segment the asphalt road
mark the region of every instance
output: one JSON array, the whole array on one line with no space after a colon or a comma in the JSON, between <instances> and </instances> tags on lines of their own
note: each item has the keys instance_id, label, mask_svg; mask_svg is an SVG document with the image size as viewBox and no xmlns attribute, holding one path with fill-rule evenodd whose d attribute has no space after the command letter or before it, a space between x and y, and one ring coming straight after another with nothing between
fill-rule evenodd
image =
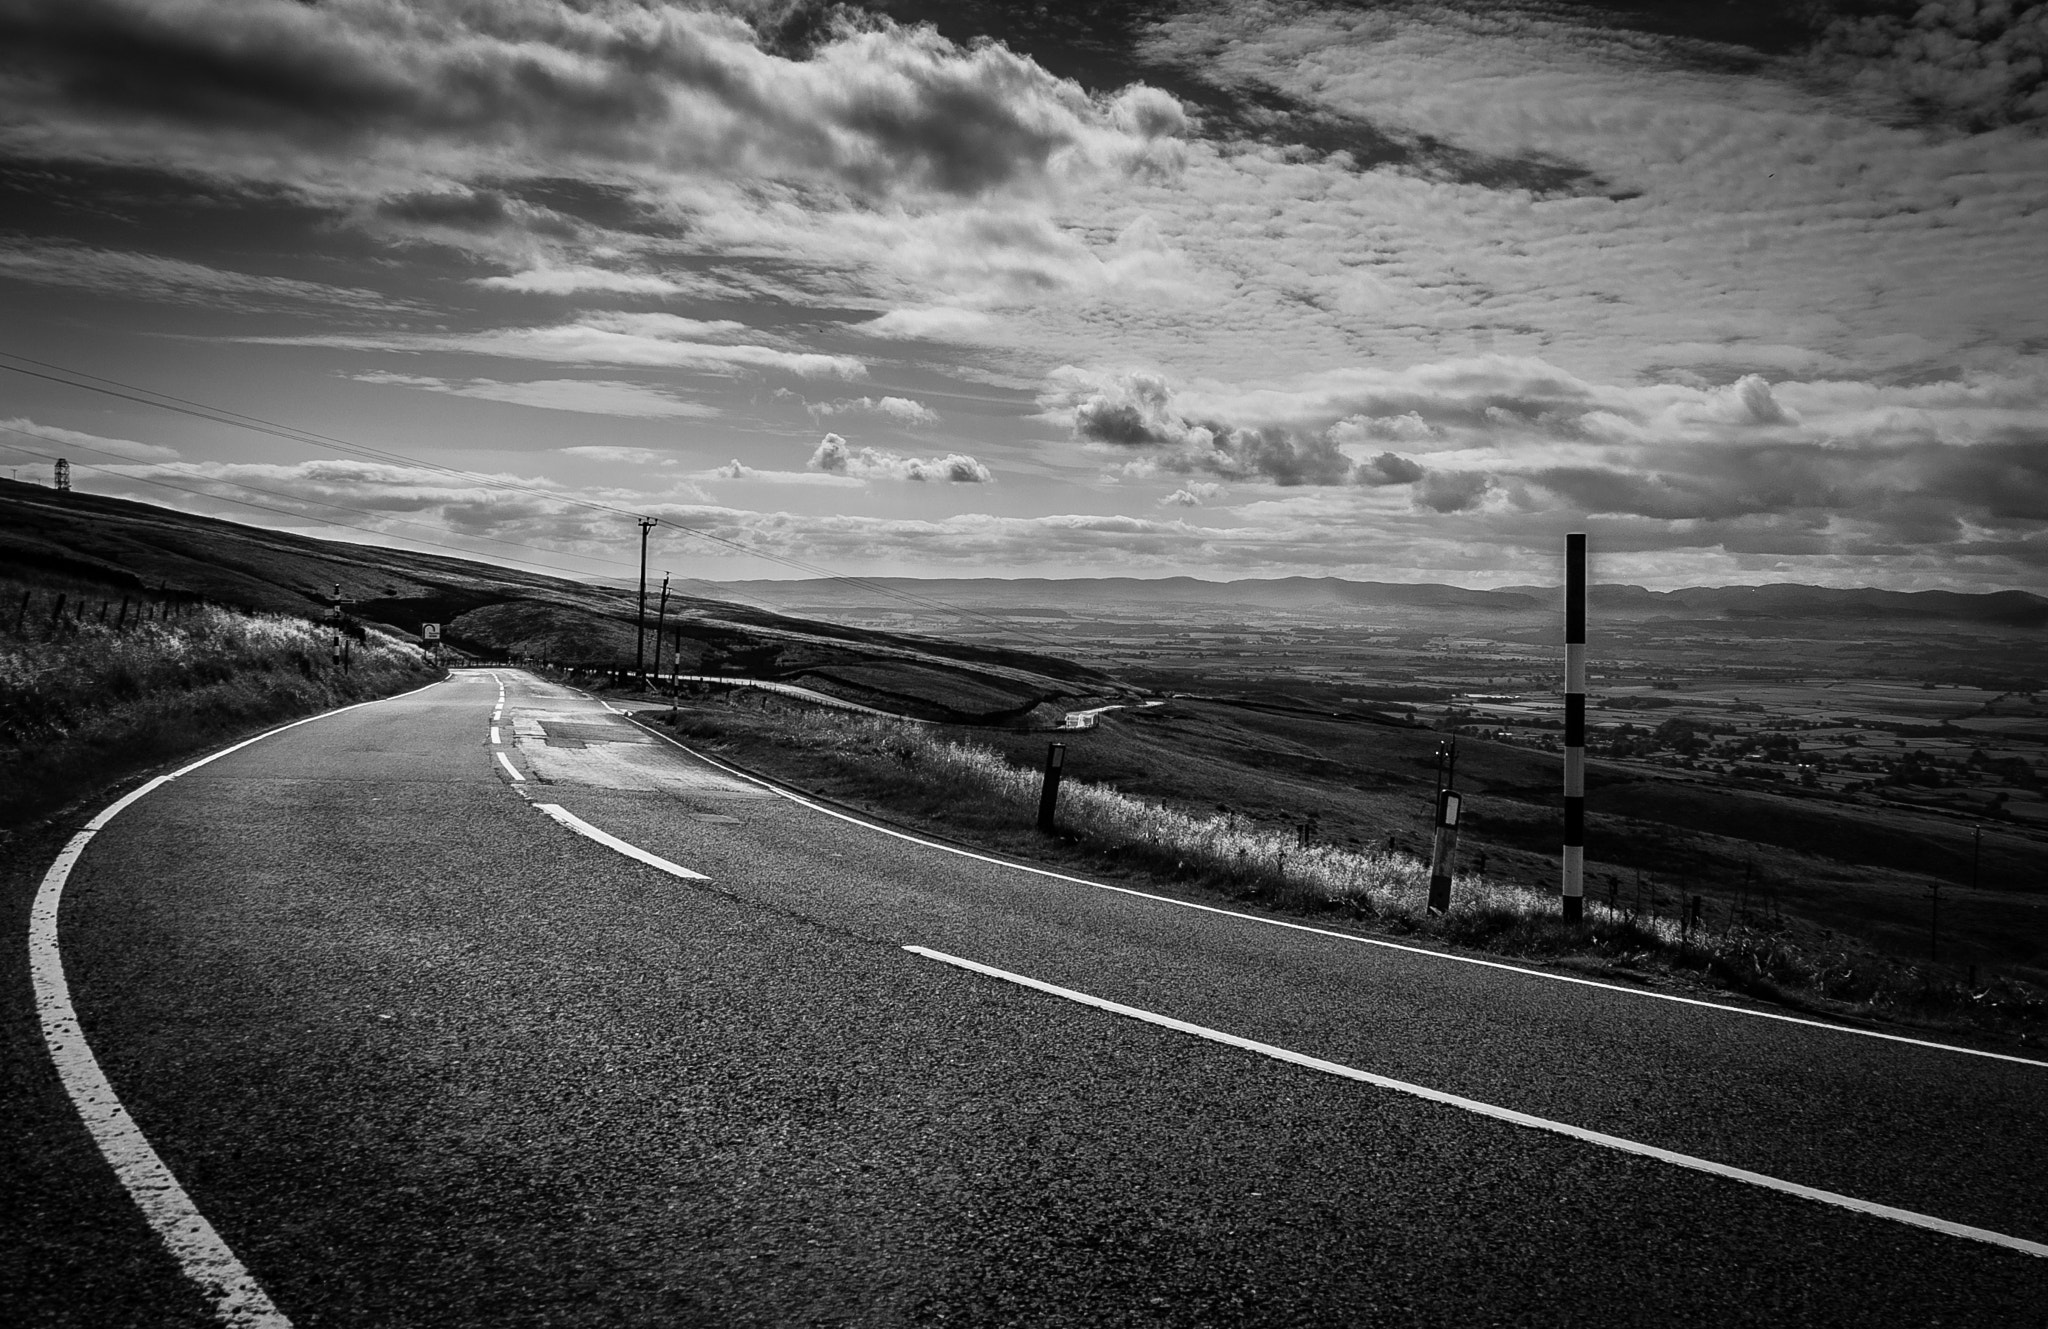
<instances>
[{"instance_id":1,"label":"asphalt road","mask_svg":"<svg viewBox=\"0 0 2048 1329\"><path fill-rule=\"evenodd\" d=\"M905 950L911 944L1350 1067L1823 1190L2048 1243L2048 1067L1902 1044L1418 954L1031 874L857 826L718 771L571 691L500 670L325 718L263 740L155 790L105 826L72 871L61 918L63 953L80 1021L115 1091L200 1210L295 1325L1243 1324L2048 1324L2048 1259L1823 1204L1353 1081L1088 1007ZM5 970L6 1142L0 1321L37 1326L216 1324L95 1149L42 1050L19 957ZM535 805L548 805L704 877L685 881L576 833ZM8 923L18 939L49 845L9 872Z\"/></svg>"}]
</instances>

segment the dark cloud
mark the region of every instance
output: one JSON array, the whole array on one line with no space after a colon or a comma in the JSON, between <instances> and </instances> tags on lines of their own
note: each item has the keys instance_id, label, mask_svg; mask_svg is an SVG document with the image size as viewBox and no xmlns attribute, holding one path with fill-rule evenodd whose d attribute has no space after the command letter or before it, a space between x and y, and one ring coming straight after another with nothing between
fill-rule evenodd
<instances>
[{"instance_id":1,"label":"dark cloud","mask_svg":"<svg viewBox=\"0 0 2048 1329\"><path fill-rule=\"evenodd\" d=\"M1124 375L1081 396L1072 406L1074 435L1081 440L1154 451L1148 463L1175 474L1212 474L1225 479L1262 480L1285 486L1343 484L1351 478L1353 465L1329 433L1271 425L1237 426L1216 419L1190 420L1176 410L1168 384L1158 375L1140 372ZM1369 483L1398 483L1377 477Z\"/></svg>"},{"instance_id":2,"label":"dark cloud","mask_svg":"<svg viewBox=\"0 0 2048 1329\"><path fill-rule=\"evenodd\" d=\"M1228 429L1214 424L1199 427L1188 450L1170 454L1158 462L1162 468L1180 473L1205 472L1229 479L1260 479L1284 486L1344 484L1351 478L1352 463L1327 435L1273 427Z\"/></svg>"},{"instance_id":3,"label":"dark cloud","mask_svg":"<svg viewBox=\"0 0 2048 1329\"><path fill-rule=\"evenodd\" d=\"M1037 64L1102 96L1139 82L1166 91L1195 116L1203 133L1217 139L1284 148L1364 170L1386 167L1402 168L1456 182L1554 195L1609 193L1610 187L1586 167L1538 152L1512 156L1473 151L1432 136L1407 133L1309 101L1259 79L1229 76L1213 65L1153 60L1141 51L1147 28L1181 8L1168 0L1109 0L1081 5L1005 3L1000 0L862 0L859 7L903 21L929 23L960 44L987 38L1029 55Z\"/></svg>"},{"instance_id":4,"label":"dark cloud","mask_svg":"<svg viewBox=\"0 0 2048 1329\"><path fill-rule=\"evenodd\" d=\"M395 220L475 230L499 229L511 220L513 214L502 195L490 190L438 190L413 192L380 202L377 210L381 215Z\"/></svg>"},{"instance_id":5,"label":"dark cloud","mask_svg":"<svg viewBox=\"0 0 2048 1329\"><path fill-rule=\"evenodd\" d=\"M1355 477L1359 483L1374 486L1410 484L1422 479L1426 471L1418 463L1391 452L1384 452L1357 466Z\"/></svg>"},{"instance_id":6,"label":"dark cloud","mask_svg":"<svg viewBox=\"0 0 2048 1329\"><path fill-rule=\"evenodd\" d=\"M1477 472L1433 471L1424 476L1414 492L1414 503L1419 507L1441 513L1454 513L1475 507L1495 485L1491 476Z\"/></svg>"},{"instance_id":7,"label":"dark cloud","mask_svg":"<svg viewBox=\"0 0 2048 1329\"><path fill-rule=\"evenodd\" d=\"M1838 10L1809 57L1810 66L1864 95L1878 98L1910 117L1948 121L1973 130L2048 120L2048 5L2038 0L1846 0L1831 7Z\"/></svg>"},{"instance_id":8,"label":"dark cloud","mask_svg":"<svg viewBox=\"0 0 2048 1329\"><path fill-rule=\"evenodd\" d=\"M21 0L0 10L0 107L84 132L83 115L109 131L125 123L343 151L381 141L460 148L526 148L535 156L816 177L862 192L914 187L971 195L1037 175L1099 125L1102 112L1077 88L1000 46L957 47L930 33L844 14L814 21L800 61L763 52L753 31L734 17L663 6L593 8L541 0L515 5L413 4L382 0L333 7L260 0L207 12L111 0Z\"/></svg>"},{"instance_id":9,"label":"dark cloud","mask_svg":"<svg viewBox=\"0 0 2048 1329\"><path fill-rule=\"evenodd\" d=\"M1763 517L1826 514L1873 523L1897 539L1919 544L1954 541L1966 523L2001 526L2048 522L2048 437L1963 446L1932 442L1875 446L1831 444L1776 444L1698 449L1688 454L1683 468L1667 466L1639 472L1610 467L1551 467L1504 476L1536 487L1521 489L1521 505L1540 508L1555 502L1588 513L1634 516L1664 521L1723 522Z\"/></svg>"}]
</instances>

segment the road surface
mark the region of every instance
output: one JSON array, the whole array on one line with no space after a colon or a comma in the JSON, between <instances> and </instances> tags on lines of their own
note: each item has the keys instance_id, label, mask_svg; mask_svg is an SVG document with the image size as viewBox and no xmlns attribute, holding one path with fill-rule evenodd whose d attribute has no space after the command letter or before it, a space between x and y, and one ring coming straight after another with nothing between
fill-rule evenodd
<instances>
[{"instance_id":1,"label":"road surface","mask_svg":"<svg viewBox=\"0 0 2048 1329\"><path fill-rule=\"evenodd\" d=\"M2047 1296L2048 1067L1669 1000L1084 884L934 848L790 799L687 754L581 694L498 669L300 724L189 772L123 809L76 854L56 922L78 1028L139 1133L283 1322L308 1325L2042 1324ZM0 1321L39 1325L206 1325L224 1321L114 1176L57 1077L19 960L8 971L8 1149ZM49 853L10 876L10 924L20 938ZM1064 992L1180 1022L1149 1023Z\"/></svg>"}]
</instances>

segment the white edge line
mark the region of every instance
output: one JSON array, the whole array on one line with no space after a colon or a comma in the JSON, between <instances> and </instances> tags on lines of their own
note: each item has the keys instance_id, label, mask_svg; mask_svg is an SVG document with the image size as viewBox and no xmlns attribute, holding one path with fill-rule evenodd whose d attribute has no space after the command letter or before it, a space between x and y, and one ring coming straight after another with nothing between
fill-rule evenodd
<instances>
[{"instance_id":1,"label":"white edge line","mask_svg":"<svg viewBox=\"0 0 2048 1329\"><path fill-rule=\"evenodd\" d=\"M70 873L91 840L120 812L166 783L286 730L352 710L413 695L446 680L438 680L407 692L338 708L282 725L229 746L149 781L105 808L69 840L44 875L31 908L28 933L30 973L42 1034L59 1079L101 1154L187 1277L200 1286L221 1322L237 1329L289 1329L290 1324L192 1201L119 1100L85 1036L70 995L60 948L58 926L62 895Z\"/></svg>"},{"instance_id":2,"label":"white edge line","mask_svg":"<svg viewBox=\"0 0 2048 1329\"><path fill-rule=\"evenodd\" d=\"M503 767L512 780L516 782L524 782L526 778L512 764L505 753L501 751L494 754L497 760Z\"/></svg>"},{"instance_id":3,"label":"white edge line","mask_svg":"<svg viewBox=\"0 0 2048 1329\"><path fill-rule=\"evenodd\" d=\"M1576 985L1778 1022L2046 1069L2047 1061L1860 1028L1667 993L1656 992L1360 935L1255 915L1087 879L944 844L871 822L816 802L688 747L642 721L640 727L705 763L819 813L920 846L1043 877L1192 910L1353 943L1399 951L1436 960L1488 968L1548 981Z\"/></svg>"},{"instance_id":4,"label":"white edge line","mask_svg":"<svg viewBox=\"0 0 2048 1329\"><path fill-rule=\"evenodd\" d=\"M613 850L676 877L689 880L710 880L705 875L681 866L610 834L584 821L557 804L536 803L531 805L573 831Z\"/></svg>"},{"instance_id":5,"label":"white edge line","mask_svg":"<svg viewBox=\"0 0 2048 1329\"><path fill-rule=\"evenodd\" d=\"M1523 1127L1547 1131L1584 1142L1867 1215L1996 1246L2037 1257L2048 1257L2048 1245L2001 1233L1813 1187L1406 1082L1094 996L920 946L908 945L903 950L923 957L1094 1008L1342 1078L1357 1081Z\"/></svg>"}]
</instances>

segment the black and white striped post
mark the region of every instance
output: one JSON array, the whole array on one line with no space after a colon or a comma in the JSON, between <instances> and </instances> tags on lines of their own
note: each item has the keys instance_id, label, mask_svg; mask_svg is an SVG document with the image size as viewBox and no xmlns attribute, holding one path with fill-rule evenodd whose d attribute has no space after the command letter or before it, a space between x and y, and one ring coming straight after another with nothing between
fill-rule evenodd
<instances>
[{"instance_id":1,"label":"black and white striped post","mask_svg":"<svg viewBox=\"0 0 2048 1329\"><path fill-rule=\"evenodd\" d=\"M1586 534L1569 533L1566 548L1566 586L1564 762L1564 826L1562 850L1562 917L1569 924L1583 919L1586 633Z\"/></svg>"}]
</instances>

